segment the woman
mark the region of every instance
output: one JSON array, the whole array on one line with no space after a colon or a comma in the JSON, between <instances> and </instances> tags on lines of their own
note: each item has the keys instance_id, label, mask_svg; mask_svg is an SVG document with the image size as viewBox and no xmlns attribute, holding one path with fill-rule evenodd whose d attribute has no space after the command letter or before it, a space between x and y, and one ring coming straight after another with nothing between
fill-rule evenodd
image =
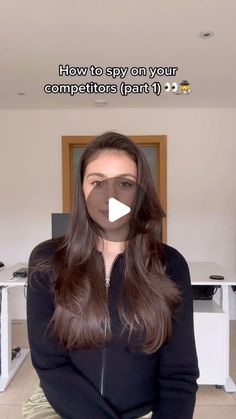
<instances>
[{"instance_id":1,"label":"woman","mask_svg":"<svg viewBox=\"0 0 236 419\"><path fill-rule=\"evenodd\" d=\"M41 243L32 252L29 263L30 273L27 304L28 330L32 361L40 380L40 396L35 395L25 404L24 414L26 418L103 419L124 419L139 418L147 414L154 419L192 419L197 387L198 368L194 337L191 287L187 263L178 251L160 242L161 227L163 212L158 201L148 165L141 151L128 137L110 131L96 138L86 149L81 159L77 172L74 198L69 231L65 237ZM113 202L119 206L121 201L131 212L111 222ZM47 408L39 411L44 404Z\"/></svg>"}]
</instances>

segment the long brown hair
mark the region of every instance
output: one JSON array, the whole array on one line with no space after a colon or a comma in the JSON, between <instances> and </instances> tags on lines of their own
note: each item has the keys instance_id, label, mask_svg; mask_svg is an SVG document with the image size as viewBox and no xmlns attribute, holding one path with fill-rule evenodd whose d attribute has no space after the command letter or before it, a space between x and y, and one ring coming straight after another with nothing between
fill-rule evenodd
<instances>
[{"instance_id":1,"label":"long brown hair","mask_svg":"<svg viewBox=\"0 0 236 419\"><path fill-rule=\"evenodd\" d=\"M148 164L142 152L135 143L125 136L114 132L108 132L99 136L90 143L83 154L77 170L70 226L67 234L62 244L57 251L53 262L56 281L54 290L55 310L52 320L53 330L58 339L68 349L83 348L98 348L111 341L112 337L111 324L106 298L104 262L101 254L97 251L98 227L89 216L82 187L85 170L88 163L106 149L124 151L137 165L137 182L144 192L130 218L130 233L124 254L124 276L122 290L117 304L118 316L123 327L122 333L128 332L128 343L131 343L131 336L142 336L141 343L141 350L146 353L153 353L171 336L171 324L174 307L181 301L180 292L174 283L166 275L160 240L162 221L164 214L155 190Z\"/></svg>"}]
</instances>

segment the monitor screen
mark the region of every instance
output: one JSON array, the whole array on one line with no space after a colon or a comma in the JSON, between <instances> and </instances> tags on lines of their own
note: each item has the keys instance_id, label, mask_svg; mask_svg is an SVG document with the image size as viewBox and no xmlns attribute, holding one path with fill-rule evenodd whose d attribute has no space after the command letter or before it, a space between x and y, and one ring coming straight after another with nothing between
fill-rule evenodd
<instances>
[{"instance_id":1,"label":"monitor screen","mask_svg":"<svg viewBox=\"0 0 236 419\"><path fill-rule=\"evenodd\" d=\"M56 238L62 236L66 234L68 228L70 217L70 213L53 213L51 214L52 228L52 238Z\"/></svg>"}]
</instances>

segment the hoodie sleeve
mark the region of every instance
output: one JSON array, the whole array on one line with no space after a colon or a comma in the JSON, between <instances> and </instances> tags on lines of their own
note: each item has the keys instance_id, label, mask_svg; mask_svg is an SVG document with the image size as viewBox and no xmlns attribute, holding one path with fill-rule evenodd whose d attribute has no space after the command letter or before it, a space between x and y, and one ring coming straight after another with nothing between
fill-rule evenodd
<instances>
[{"instance_id":1,"label":"hoodie sleeve","mask_svg":"<svg viewBox=\"0 0 236 419\"><path fill-rule=\"evenodd\" d=\"M183 300L172 321L172 335L168 343L164 344L160 350L160 357L159 372L157 377L158 391L158 398L153 411L152 419L192 419L195 404L196 392L198 387L196 381L199 376L198 363L196 352L193 322L193 310L192 291L188 266L183 256L174 249L168 248L172 250L167 258L167 275L179 285L182 292L182 298Z\"/></svg>"},{"instance_id":2,"label":"hoodie sleeve","mask_svg":"<svg viewBox=\"0 0 236 419\"><path fill-rule=\"evenodd\" d=\"M31 353L32 363L39 377L41 386L50 404L57 413L64 419L78 419L78 417L86 419L118 419L117 415L107 402L103 399L97 389L75 366L70 360L68 353L59 344L51 332L49 325L50 320L54 311L53 299L50 285L51 281L50 274L41 273L37 271L32 270L45 253L45 245L42 244L36 247L31 254L29 261L29 283L27 293L27 312L28 334Z\"/></svg>"}]
</instances>

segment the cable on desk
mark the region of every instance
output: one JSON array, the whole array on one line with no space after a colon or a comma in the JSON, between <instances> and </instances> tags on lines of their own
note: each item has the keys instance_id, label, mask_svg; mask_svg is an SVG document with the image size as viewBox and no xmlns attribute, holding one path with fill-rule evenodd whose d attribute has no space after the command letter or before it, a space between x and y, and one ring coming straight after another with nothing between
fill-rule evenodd
<instances>
[{"instance_id":1,"label":"cable on desk","mask_svg":"<svg viewBox=\"0 0 236 419\"><path fill-rule=\"evenodd\" d=\"M219 285L192 285L193 299L194 300L211 300L221 286Z\"/></svg>"},{"instance_id":2,"label":"cable on desk","mask_svg":"<svg viewBox=\"0 0 236 419\"><path fill-rule=\"evenodd\" d=\"M23 287L24 292L24 296L27 301L27 280L24 285L24 289Z\"/></svg>"}]
</instances>

